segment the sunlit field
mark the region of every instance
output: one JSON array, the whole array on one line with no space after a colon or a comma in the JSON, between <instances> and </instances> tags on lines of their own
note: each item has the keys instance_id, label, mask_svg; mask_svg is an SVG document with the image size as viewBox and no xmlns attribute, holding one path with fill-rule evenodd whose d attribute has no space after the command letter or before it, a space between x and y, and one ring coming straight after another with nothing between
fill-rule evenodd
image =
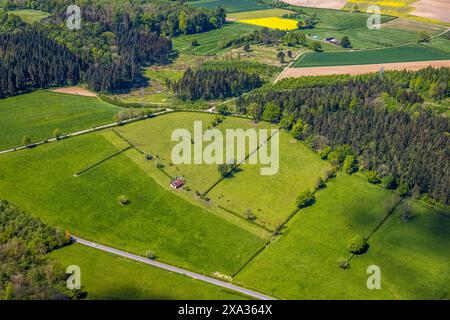
<instances>
[{"instance_id":1,"label":"sunlit field","mask_svg":"<svg viewBox=\"0 0 450 320\"><path fill-rule=\"evenodd\" d=\"M240 20L240 22L259 26L266 27L274 29L289 30L294 30L298 28L297 25L297 21L292 19L287 19L276 17L270 17L266 18L250 19Z\"/></svg>"}]
</instances>

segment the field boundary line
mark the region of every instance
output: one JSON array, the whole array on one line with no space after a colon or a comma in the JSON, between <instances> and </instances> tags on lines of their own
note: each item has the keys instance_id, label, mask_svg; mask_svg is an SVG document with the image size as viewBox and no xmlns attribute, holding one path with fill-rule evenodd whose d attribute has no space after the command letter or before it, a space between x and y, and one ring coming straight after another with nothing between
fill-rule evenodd
<instances>
[{"instance_id":1,"label":"field boundary line","mask_svg":"<svg viewBox=\"0 0 450 320\"><path fill-rule=\"evenodd\" d=\"M224 211L237 217L242 220L243 220L248 223L250 223L272 234L274 231L253 221L251 221L247 219L235 212L220 205L217 205L218 208Z\"/></svg>"},{"instance_id":2,"label":"field boundary line","mask_svg":"<svg viewBox=\"0 0 450 320\"><path fill-rule=\"evenodd\" d=\"M279 134L280 130L276 129L278 130L273 134L264 142L259 145L256 149L251 152L242 160L238 163L237 163L235 167L222 177L218 180L208 189L201 196L205 196L211 191L221 182L228 177L247 160L254 154L263 146L269 142L276 134Z\"/></svg>"},{"instance_id":3,"label":"field boundary line","mask_svg":"<svg viewBox=\"0 0 450 320\"><path fill-rule=\"evenodd\" d=\"M113 158L134 147L130 146L129 146L125 148L116 152L113 154L91 165L85 169L74 174L75 177L79 177L79 176L96 167Z\"/></svg>"},{"instance_id":4,"label":"field boundary line","mask_svg":"<svg viewBox=\"0 0 450 320\"><path fill-rule=\"evenodd\" d=\"M114 129L111 130L120 138L131 146L141 154L143 155L146 154L133 143L129 140L116 130Z\"/></svg>"},{"instance_id":5,"label":"field boundary line","mask_svg":"<svg viewBox=\"0 0 450 320\"><path fill-rule=\"evenodd\" d=\"M145 258L141 256L107 246L94 243L84 239L72 236L72 239L77 243L88 247L106 252L132 260L146 264L167 271L185 276L231 290L261 300L276 300L275 298L261 293L238 286L222 280L217 279L197 273L181 268L165 263Z\"/></svg>"}]
</instances>

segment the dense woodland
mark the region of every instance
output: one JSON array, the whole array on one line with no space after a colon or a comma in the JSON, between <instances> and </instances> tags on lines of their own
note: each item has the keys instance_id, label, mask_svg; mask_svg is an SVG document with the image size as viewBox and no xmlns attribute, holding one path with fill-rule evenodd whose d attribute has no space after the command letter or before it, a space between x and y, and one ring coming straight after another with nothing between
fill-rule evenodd
<instances>
[{"instance_id":1,"label":"dense woodland","mask_svg":"<svg viewBox=\"0 0 450 320\"><path fill-rule=\"evenodd\" d=\"M358 77L339 76L333 77L319 77L312 86L306 78L282 81L275 85L264 88L238 99L237 103L240 112L249 114L257 120L266 120L280 123L286 130L291 130L296 123L301 123L302 131L300 138L309 142L317 149L322 149L328 146L335 148L341 145L350 145L354 154L358 157L362 166L369 170L374 170L383 176L392 176L397 182L413 192L428 193L430 197L446 204L450 204L450 122L448 118L423 109L422 104L425 99L439 101L450 96L449 84L450 78L450 69L446 68L437 69L430 68L415 72L387 72L383 75L375 74Z\"/></svg>"},{"instance_id":2,"label":"dense woodland","mask_svg":"<svg viewBox=\"0 0 450 320\"><path fill-rule=\"evenodd\" d=\"M0 90L0 98L33 89L85 82L92 90L110 93L125 92L134 87L144 85L146 81L142 73L141 67L156 64L163 64L169 62L172 51L170 36L202 32L221 27L225 21L225 11L220 8L214 10L202 9L184 5L182 1L152 0L128 0L124 1L104 0L82 0L73 2L68 0L42 0L24 1L8 0L5 8L9 10L28 8L41 10L52 13L52 16L32 26L26 24L18 17L0 10L0 34L13 34L9 40L9 44L14 43L14 49L21 53L27 52L28 56L21 61L30 61L31 68L26 64L19 65L18 60L4 53L0 53L0 68L7 69L8 78L2 79ZM66 8L75 3L82 7L82 25L80 30L69 30L66 26ZM39 33L38 39L29 44L26 40L30 33ZM43 80L36 74L40 67L47 70Z\"/></svg>"},{"instance_id":3,"label":"dense woodland","mask_svg":"<svg viewBox=\"0 0 450 320\"><path fill-rule=\"evenodd\" d=\"M69 244L70 240L63 231L48 226L4 201L0 199L0 299L14 299L19 300L40 299L68 299L79 298L83 295L81 291L71 292L66 289L65 284L67 276L64 269L45 258L45 254Z\"/></svg>"},{"instance_id":4,"label":"dense woodland","mask_svg":"<svg viewBox=\"0 0 450 320\"><path fill-rule=\"evenodd\" d=\"M173 90L178 97L184 100L194 100L203 99L207 100L214 99L220 99L234 96L238 96L243 93L259 87L263 84L258 74L242 71L236 68L214 69L206 69L196 70L188 69L180 80L175 82L168 82L169 87Z\"/></svg>"}]
</instances>

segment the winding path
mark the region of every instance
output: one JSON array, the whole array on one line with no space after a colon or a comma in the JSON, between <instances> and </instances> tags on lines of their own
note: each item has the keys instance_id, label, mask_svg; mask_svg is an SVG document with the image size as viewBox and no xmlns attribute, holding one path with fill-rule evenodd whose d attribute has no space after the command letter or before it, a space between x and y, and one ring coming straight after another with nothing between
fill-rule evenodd
<instances>
[{"instance_id":1,"label":"winding path","mask_svg":"<svg viewBox=\"0 0 450 320\"><path fill-rule=\"evenodd\" d=\"M246 289L221 280L206 276L160 262L152 260L133 254L120 250L110 247L98 244L92 242L78 237L72 236L72 238L76 243L92 248L117 255L126 258L153 266L154 267L179 274L195 279L209 283L218 286L241 293L256 299L265 300L276 300L276 299L251 290Z\"/></svg>"}]
</instances>

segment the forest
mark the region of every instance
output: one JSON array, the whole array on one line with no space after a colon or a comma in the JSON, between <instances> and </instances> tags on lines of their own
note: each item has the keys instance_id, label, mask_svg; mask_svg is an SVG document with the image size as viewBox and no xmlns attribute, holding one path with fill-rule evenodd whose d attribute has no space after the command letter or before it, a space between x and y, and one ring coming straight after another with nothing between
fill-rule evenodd
<instances>
[{"instance_id":1,"label":"forest","mask_svg":"<svg viewBox=\"0 0 450 320\"><path fill-rule=\"evenodd\" d=\"M0 36L8 37L9 48L0 54L0 68L7 70L8 77L2 78L0 97L3 97L37 89L70 84L85 83L93 90L108 93L118 93L128 91L134 87L145 85L146 80L142 72L142 67L157 64L163 64L169 62L172 52L171 36L202 32L221 27L225 21L225 11L220 8L215 10L201 9L184 5L182 1L113 1L109 0L93 1L76 1L82 8L82 29L73 31L66 27L66 9L73 1L61 0L15 1L9 0L4 7L9 10L22 9L37 9L53 13L51 17L32 25L25 23L17 16L0 10ZM24 58L29 61L29 68L18 67L17 58L4 52L10 51L29 54ZM48 66L44 80L39 76L40 68ZM38 38L28 43L29 34L38 33Z\"/></svg>"},{"instance_id":2,"label":"forest","mask_svg":"<svg viewBox=\"0 0 450 320\"><path fill-rule=\"evenodd\" d=\"M85 293L80 290L70 291L66 289L65 284L67 276L61 266L45 258L45 254L70 244L70 239L64 231L50 227L5 201L0 199L0 299L28 300L33 299L41 300L54 299L74 299L82 297Z\"/></svg>"},{"instance_id":3,"label":"forest","mask_svg":"<svg viewBox=\"0 0 450 320\"><path fill-rule=\"evenodd\" d=\"M252 116L257 120L268 120L279 123L286 130L300 129L296 124L300 124L301 133L298 137L305 140L318 150L328 147L336 148L342 145L349 145L364 169L377 171L382 177L391 176L400 185L410 192L427 193L430 198L446 204L450 204L450 146L448 142L450 129L449 119L421 107L425 99L440 101L450 96L449 83L450 69L446 68L437 69L429 68L414 72L387 72L383 75L375 74L353 77L342 76L329 77L317 78L314 87L305 78L284 80L274 85L262 88L237 100L238 111Z\"/></svg>"},{"instance_id":4,"label":"forest","mask_svg":"<svg viewBox=\"0 0 450 320\"><path fill-rule=\"evenodd\" d=\"M257 73L252 73L238 70L237 68L215 69L206 69L193 70L189 68L184 74L182 78L178 81L172 82L168 82L169 87L173 90L178 97L184 100L194 100L203 99L207 100L216 99L221 99L233 96L238 96L243 93L262 86L262 81Z\"/></svg>"}]
</instances>

